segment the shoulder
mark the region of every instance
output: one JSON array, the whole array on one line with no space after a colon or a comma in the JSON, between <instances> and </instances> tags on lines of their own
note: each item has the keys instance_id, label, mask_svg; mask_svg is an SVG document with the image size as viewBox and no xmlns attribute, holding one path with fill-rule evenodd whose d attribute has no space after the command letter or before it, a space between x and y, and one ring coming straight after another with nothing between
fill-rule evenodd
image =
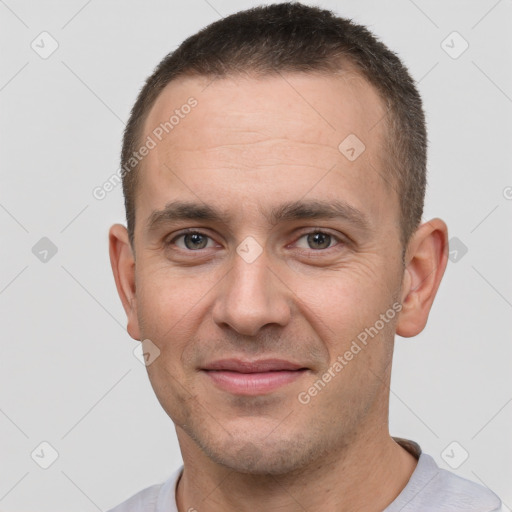
<instances>
[{"instance_id":1,"label":"shoulder","mask_svg":"<svg viewBox=\"0 0 512 512\"><path fill-rule=\"evenodd\" d=\"M163 484L157 484L142 490L117 506L109 510L108 512L156 512L156 504L160 490Z\"/></svg>"},{"instance_id":2,"label":"shoulder","mask_svg":"<svg viewBox=\"0 0 512 512\"><path fill-rule=\"evenodd\" d=\"M489 489L480 484L461 477L445 469L439 469L437 476L432 481L429 494L433 504L438 506L438 510L449 510L445 507L449 504L450 510L473 512L500 512L502 505L501 501L497 495ZM445 508L440 508L444 505Z\"/></svg>"},{"instance_id":3,"label":"shoulder","mask_svg":"<svg viewBox=\"0 0 512 512\"><path fill-rule=\"evenodd\" d=\"M180 468L173 473L169 479L162 483L156 484L146 488L135 494L125 501L113 508L108 510L108 512L176 512L175 491L176 484L181 474L182 468Z\"/></svg>"},{"instance_id":4,"label":"shoulder","mask_svg":"<svg viewBox=\"0 0 512 512\"><path fill-rule=\"evenodd\" d=\"M419 459L417 467L403 491L391 505L384 512L415 512L419 510L423 512L501 512L502 502L497 495L489 489L477 483L459 476L450 471L440 468L431 456L422 452Z\"/></svg>"}]
</instances>

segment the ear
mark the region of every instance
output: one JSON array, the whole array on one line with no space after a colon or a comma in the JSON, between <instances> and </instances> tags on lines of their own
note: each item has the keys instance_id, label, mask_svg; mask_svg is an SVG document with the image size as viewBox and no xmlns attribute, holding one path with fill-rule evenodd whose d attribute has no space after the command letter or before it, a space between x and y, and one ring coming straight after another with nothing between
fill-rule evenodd
<instances>
[{"instance_id":1,"label":"ear","mask_svg":"<svg viewBox=\"0 0 512 512\"><path fill-rule=\"evenodd\" d=\"M140 340L140 335L137 312L135 281L135 262L127 230L123 225L115 224L110 228L109 235L109 248L110 260L118 293L127 316L128 323L127 328L129 335L136 340Z\"/></svg>"},{"instance_id":2,"label":"ear","mask_svg":"<svg viewBox=\"0 0 512 512\"><path fill-rule=\"evenodd\" d=\"M431 307L445 271L448 259L448 232L446 224L440 219L436 218L421 225L416 231L409 242L405 260L406 266L402 283L402 309L398 318L396 329L397 334L404 337L411 337L420 333L425 327Z\"/></svg>"}]
</instances>

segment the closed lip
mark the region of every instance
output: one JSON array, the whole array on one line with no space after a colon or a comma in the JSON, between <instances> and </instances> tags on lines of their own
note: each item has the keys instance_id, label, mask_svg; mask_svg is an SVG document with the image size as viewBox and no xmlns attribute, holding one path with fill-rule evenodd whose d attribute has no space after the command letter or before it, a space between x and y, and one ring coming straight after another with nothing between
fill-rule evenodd
<instances>
[{"instance_id":1,"label":"closed lip","mask_svg":"<svg viewBox=\"0 0 512 512\"><path fill-rule=\"evenodd\" d=\"M292 371L308 369L300 364L285 360L279 359L267 359L254 361L250 361L237 359L224 359L222 360L218 360L208 364L200 369L207 371L227 371L250 374L251 373L260 373L276 371Z\"/></svg>"}]
</instances>

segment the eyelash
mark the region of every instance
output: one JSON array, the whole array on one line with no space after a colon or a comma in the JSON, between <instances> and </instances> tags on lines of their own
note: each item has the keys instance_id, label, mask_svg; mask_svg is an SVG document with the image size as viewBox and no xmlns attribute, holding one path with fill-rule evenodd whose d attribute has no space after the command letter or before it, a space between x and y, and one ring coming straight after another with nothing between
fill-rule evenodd
<instances>
[{"instance_id":1,"label":"eyelash","mask_svg":"<svg viewBox=\"0 0 512 512\"><path fill-rule=\"evenodd\" d=\"M335 245L322 249L298 249L302 253L308 253L312 252L318 254L334 248L338 245L346 243L346 241L339 237L326 231L315 229L303 233L298 237L295 243L301 239L311 234L321 234L331 236L331 241L337 241ZM169 240L165 242L166 247L172 245L179 239L187 235L197 234L206 237L211 240L214 240L208 235L200 230L188 229L190 230L183 231ZM188 249L178 248L179 250L190 253L196 252L199 253L205 249L192 250Z\"/></svg>"}]
</instances>

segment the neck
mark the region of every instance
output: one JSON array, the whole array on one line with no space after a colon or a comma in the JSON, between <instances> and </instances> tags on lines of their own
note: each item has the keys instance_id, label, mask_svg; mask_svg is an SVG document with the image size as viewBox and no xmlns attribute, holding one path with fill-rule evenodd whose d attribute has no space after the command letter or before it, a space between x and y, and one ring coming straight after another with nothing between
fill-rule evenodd
<instances>
[{"instance_id":1,"label":"neck","mask_svg":"<svg viewBox=\"0 0 512 512\"><path fill-rule=\"evenodd\" d=\"M247 512L257 510L278 510L282 512L316 511L329 512L372 512L385 509L398 495L406 485L416 466L417 459L394 441L386 430L380 435L364 436L314 461L305 468L283 475L256 475L236 472L211 461L184 432L178 432L184 463L184 470L179 482L176 493L179 512L199 511L204 512ZM370 488L379 492L368 492Z\"/></svg>"}]
</instances>

